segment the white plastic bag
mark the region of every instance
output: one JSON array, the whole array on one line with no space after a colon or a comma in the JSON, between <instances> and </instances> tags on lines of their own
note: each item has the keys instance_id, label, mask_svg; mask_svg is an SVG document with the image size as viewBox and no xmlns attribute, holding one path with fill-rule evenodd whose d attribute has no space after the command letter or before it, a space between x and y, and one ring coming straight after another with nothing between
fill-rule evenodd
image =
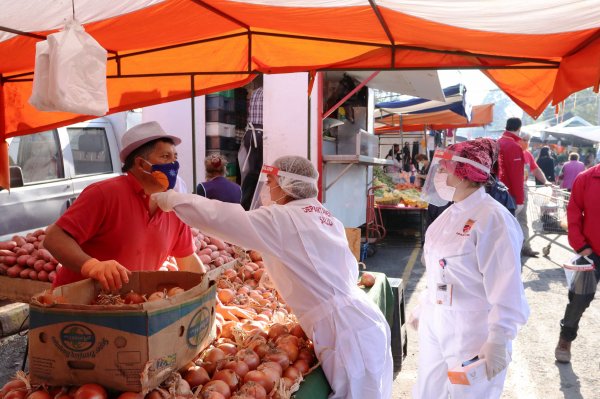
<instances>
[{"instance_id":1,"label":"white plastic bag","mask_svg":"<svg viewBox=\"0 0 600 399\"><path fill-rule=\"evenodd\" d=\"M52 111L56 110L48 93L49 77L49 49L47 40L36 43L36 50L34 76L32 94L29 100L29 103L40 111Z\"/></svg>"},{"instance_id":2,"label":"white plastic bag","mask_svg":"<svg viewBox=\"0 0 600 399\"><path fill-rule=\"evenodd\" d=\"M101 47L96 40L91 37L77 21L69 21L63 31L48 36L49 56L50 65L49 72L49 95L52 100L56 110L60 111L99 116L106 114L108 110L108 104L106 86L106 50Z\"/></svg>"}]
</instances>

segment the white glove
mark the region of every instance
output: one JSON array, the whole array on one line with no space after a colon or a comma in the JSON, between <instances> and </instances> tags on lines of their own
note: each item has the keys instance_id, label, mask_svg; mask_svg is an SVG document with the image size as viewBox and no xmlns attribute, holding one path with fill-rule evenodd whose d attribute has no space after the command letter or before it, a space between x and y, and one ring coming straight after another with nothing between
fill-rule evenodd
<instances>
[{"instance_id":1,"label":"white glove","mask_svg":"<svg viewBox=\"0 0 600 399\"><path fill-rule=\"evenodd\" d=\"M178 193L173 190L169 190L165 192L155 193L150 196L151 202L155 202L164 212L168 212L173 211L174 206L178 203L177 198L182 193Z\"/></svg>"},{"instance_id":2,"label":"white glove","mask_svg":"<svg viewBox=\"0 0 600 399\"><path fill-rule=\"evenodd\" d=\"M478 355L480 359L485 359L487 379L490 380L507 367L508 363L508 355L505 343L497 343L486 341L480 350Z\"/></svg>"}]
</instances>

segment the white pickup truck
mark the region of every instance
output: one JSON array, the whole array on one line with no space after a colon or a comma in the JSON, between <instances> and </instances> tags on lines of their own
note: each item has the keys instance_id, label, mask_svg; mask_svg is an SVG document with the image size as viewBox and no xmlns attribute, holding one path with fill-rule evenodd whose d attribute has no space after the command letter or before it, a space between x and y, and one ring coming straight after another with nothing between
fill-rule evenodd
<instances>
[{"instance_id":1,"label":"white pickup truck","mask_svg":"<svg viewBox=\"0 0 600 399\"><path fill-rule=\"evenodd\" d=\"M111 122L106 117L30 135L9 138L9 153L11 190L0 190L0 241L7 241L15 234L24 235L30 231L48 226L59 218L87 185L121 174L121 163L119 157L120 142L113 129Z\"/></svg>"}]
</instances>

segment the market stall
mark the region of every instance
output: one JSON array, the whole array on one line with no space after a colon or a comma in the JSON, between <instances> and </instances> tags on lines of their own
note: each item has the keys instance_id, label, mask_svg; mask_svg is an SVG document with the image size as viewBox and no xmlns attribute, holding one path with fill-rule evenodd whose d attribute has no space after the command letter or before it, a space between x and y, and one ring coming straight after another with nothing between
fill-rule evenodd
<instances>
[{"instance_id":1,"label":"market stall","mask_svg":"<svg viewBox=\"0 0 600 399\"><path fill-rule=\"evenodd\" d=\"M71 391L85 388L91 383L101 384L111 394L120 391L168 391L178 386L182 377L194 389L198 383L203 391L223 384L217 381L231 383L230 392L247 389L253 377L233 376L227 370L238 370L240 360L230 366L232 357L215 364L211 357L223 351L247 362L279 362L285 348L279 337L282 333L295 335L290 339L300 345L289 354L289 363L282 364L277 380L266 384L266 389L285 395L295 391L295 398L327 398L330 388L320 367L314 364L315 358L311 343L301 329L291 310L273 288L269 288L268 277L258 253L233 247L194 231L198 252L212 268L204 278L193 273L176 273L177 266L173 259L166 260L163 271L134 273L129 282L117 294L104 292L94 280L85 280L50 290L50 283L32 279L33 266L29 268L26 261L20 260L22 272L0 277L14 287L11 299L31 301L29 343L29 375L21 374L20 379L36 387L41 383L54 386L69 386ZM404 324L404 301L401 280L390 283L383 273L364 273L357 283L384 313L393 335L394 367L399 370L406 351L406 330ZM8 252L19 253L29 249L27 239L38 246L26 255L31 258L43 257L43 231L27 237L15 237L15 241L0 243L5 248L0 270L7 272L10 267L20 266L18 262L6 258ZM178 352L176 369L179 374L149 372L141 381L132 377L145 362L169 358L169 347ZM130 353L134 345L143 345L144 340L155 342L147 348L154 348L139 365L128 358L126 379L115 377L110 365L122 363L124 353ZM183 328L184 334L178 335L197 343L191 347L169 339L159 344L160 339L167 339L176 328ZM68 360L82 351L94 351L93 363ZM257 343L262 340L273 350L279 348L280 354L262 353ZM115 352L104 350L105 343L123 339L122 348L118 346ZM78 342L80 334L92 334L96 337L83 347ZM306 354L306 364L296 362L299 351ZM46 346L46 339L51 339L59 346ZM76 325L80 326L66 335L64 330ZM200 384L197 379L205 374L209 378ZM61 267L54 259L48 258L55 268ZM79 371L68 371L77 362ZM2 294L10 294L4 284ZM192 331L201 335L191 338ZM149 319L141 324L140 317ZM264 371L266 366L256 368Z\"/></svg>"}]
</instances>

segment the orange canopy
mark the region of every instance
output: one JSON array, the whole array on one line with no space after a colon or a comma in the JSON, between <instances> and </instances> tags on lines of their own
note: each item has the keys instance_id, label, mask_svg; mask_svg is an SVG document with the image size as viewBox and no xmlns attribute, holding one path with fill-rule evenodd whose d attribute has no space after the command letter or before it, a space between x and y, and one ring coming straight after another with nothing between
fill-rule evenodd
<instances>
[{"instance_id":1,"label":"orange canopy","mask_svg":"<svg viewBox=\"0 0 600 399\"><path fill-rule=\"evenodd\" d=\"M454 128L477 127L487 125L493 121L493 110L494 104L473 105L471 116L471 122L467 121L466 118L454 112L447 110L430 113L399 115L395 113L376 120L376 123L382 123L386 125L375 128L375 134L396 134L400 131L404 132L421 131L428 127L436 130Z\"/></svg>"},{"instance_id":2,"label":"orange canopy","mask_svg":"<svg viewBox=\"0 0 600 399\"><path fill-rule=\"evenodd\" d=\"M492 80L529 114L537 117L551 101L556 104L572 93L591 86L597 87L600 80L600 0L530 0L489 0L484 2L428 0L409 2L397 0L171 0L130 0L126 2L74 1L74 14L84 27L109 53L107 72L110 113L189 97L193 88L196 95L239 86L251 80L253 72L274 73L303 71L364 69L369 70L467 68L483 69ZM27 103L31 93L36 43L61 28L72 13L70 1L19 0L3 4L0 16L0 142L9 137L31 133L91 118L85 115L39 112ZM0 164L7 157L0 148ZM510 17L505 13L510 2Z\"/></svg>"}]
</instances>

